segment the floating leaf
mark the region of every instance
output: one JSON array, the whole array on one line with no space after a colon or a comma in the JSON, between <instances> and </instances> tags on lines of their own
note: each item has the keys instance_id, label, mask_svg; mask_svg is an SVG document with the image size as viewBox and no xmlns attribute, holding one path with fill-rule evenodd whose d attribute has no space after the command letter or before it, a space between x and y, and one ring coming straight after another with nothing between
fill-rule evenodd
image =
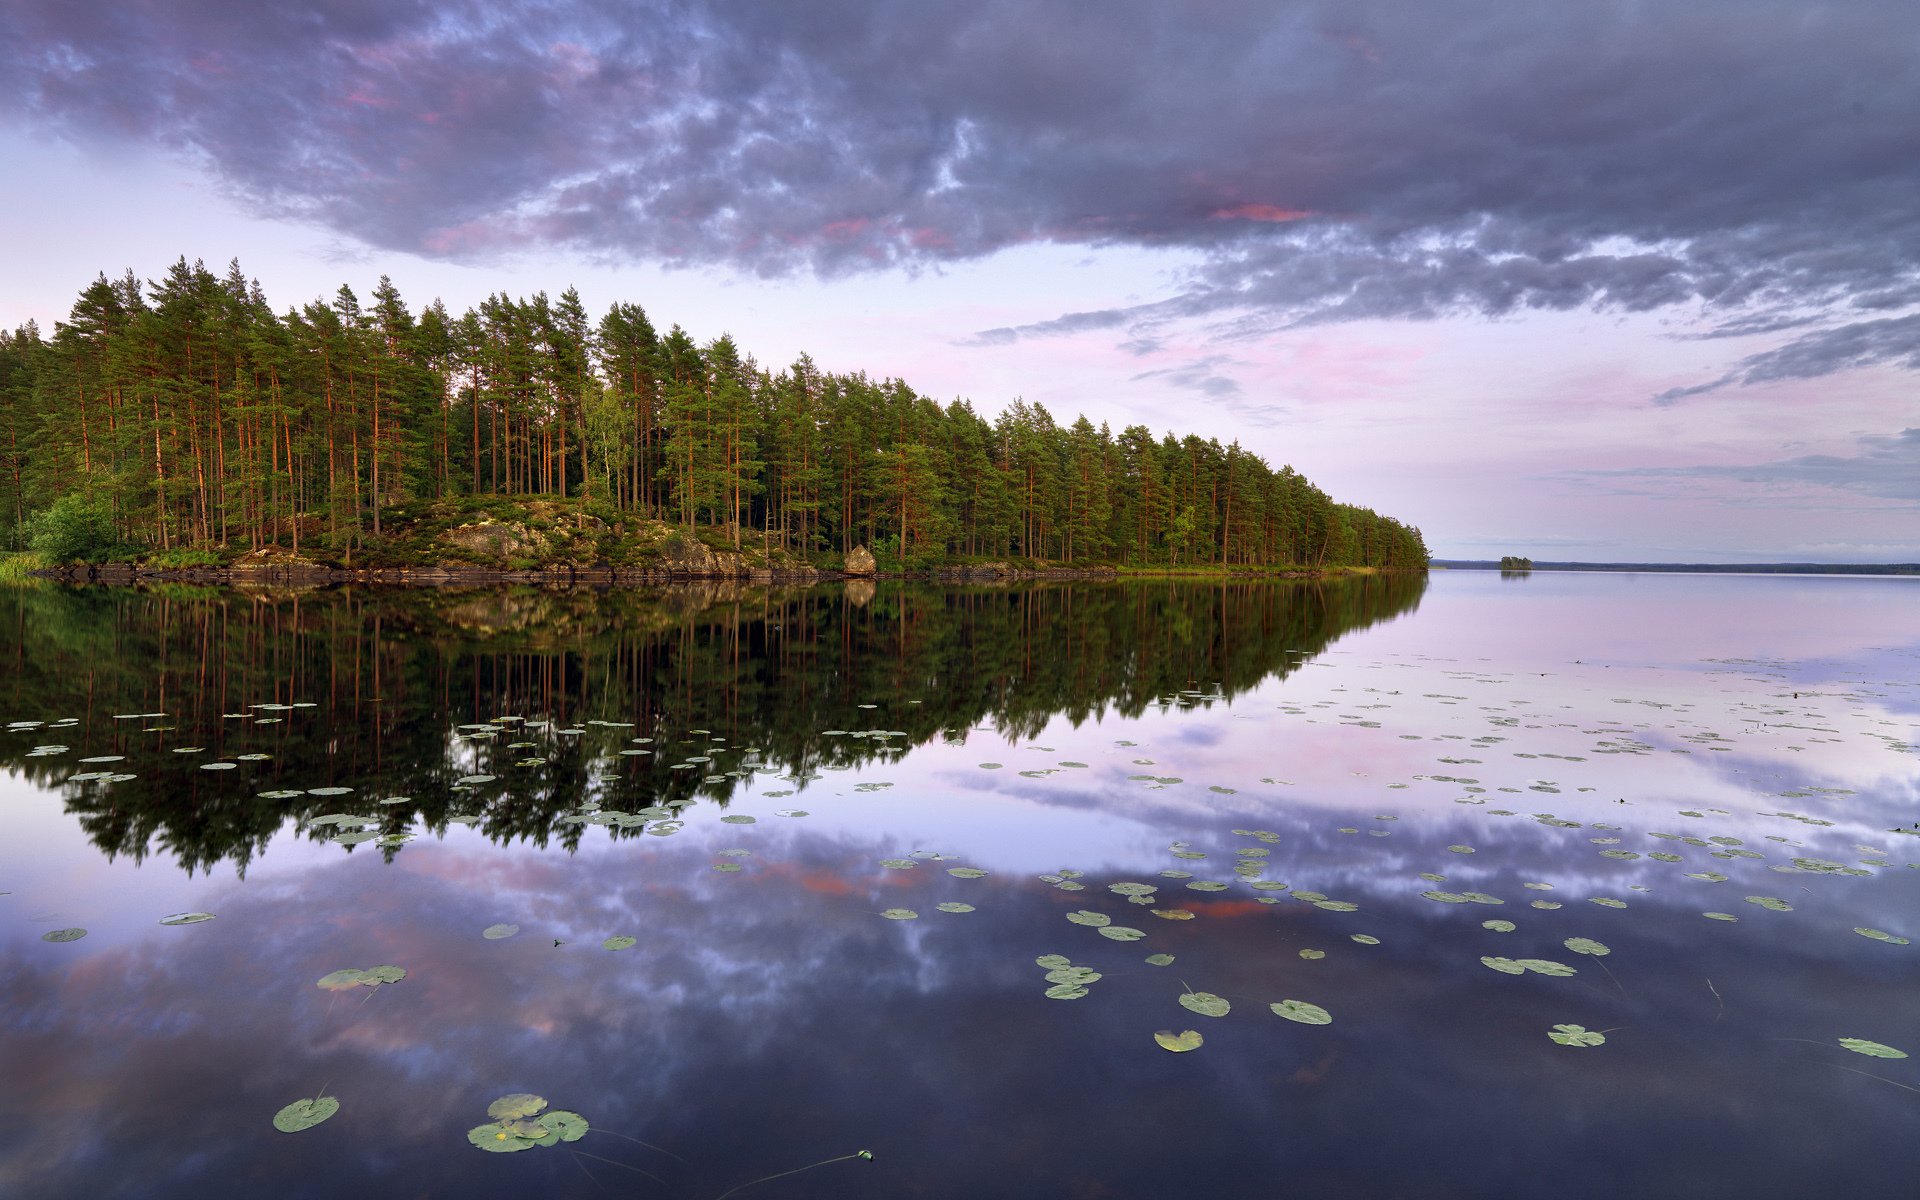
<instances>
[{"instance_id":1,"label":"floating leaf","mask_svg":"<svg viewBox=\"0 0 1920 1200\"><path fill-rule=\"evenodd\" d=\"M1878 1042L1864 1039L1843 1037L1838 1039L1840 1046L1856 1053L1879 1058L1892 1059L1904 1059L1910 1057L1907 1053Z\"/></svg>"},{"instance_id":2,"label":"floating leaf","mask_svg":"<svg viewBox=\"0 0 1920 1200\"><path fill-rule=\"evenodd\" d=\"M1323 1025L1330 1024L1333 1018L1327 1010L1309 1002L1288 999L1268 1006L1275 1014L1292 1021L1312 1025Z\"/></svg>"},{"instance_id":3,"label":"floating leaf","mask_svg":"<svg viewBox=\"0 0 1920 1200\"><path fill-rule=\"evenodd\" d=\"M316 986L324 990L339 992L350 990L367 982L367 973L359 969L341 969L329 973L318 980Z\"/></svg>"},{"instance_id":4,"label":"floating leaf","mask_svg":"<svg viewBox=\"0 0 1920 1200\"><path fill-rule=\"evenodd\" d=\"M42 935L42 941L57 943L64 943L78 940L86 935L88 931L83 928L65 928L47 932Z\"/></svg>"},{"instance_id":5,"label":"floating leaf","mask_svg":"<svg viewBox=\"0 0 1920 1200\"><path fill-rule=\"evenodd\" d=\"M1198 1014L1213 1017L1224 1017L1230 1010L1230 1002L1214 993L1189 991L1179 996L1179 1003L1184 1007Z\"/></svg>"},{"instance_id":6,"label":"floating leaf","mask_svg":"<svg viewBox=\"0 0 1920 1200\"><path fill-rule=\"evenodd\" d=\"M619 951L627 949L637 944L637 938L627 935L616 935L604 939L602 943L604 949L611 951Z\"/></svg>"},{"instance_id":7,"label":"floating leaf","mask_svg":"<svg viewBox=\"0 0 1920 1200\"><path fill-rule=\"evenodd\" d=\"M969 867L948 868L947 874L957 878L971 879L984 877L988 875L987 871L981 869Z\"/></svg>"},{"instance_id":8,"label":"floating leaf","mask_svg":"<svg viewBox=\"0 0 1920 1200\"><path fill-rule=\"evenodd\" d=\"M1194 919L1196 914L1189 910L1183 909L1161 909L1155 908L1149 910L1151 914L1163 919L1181 921Z\"/></svg>"},{"instance_id":9,"label":"floating leaf","mask_svg":"<svg viewBox=\"0 0 1920 1200\"><path fill-rule=\"evenodd\" d=\"M1577 953L1595 956L1603 956L1610 953L1610 948L1597 940L1581 937L1567 938L1563 943L1566 948Z\"/></svg>"},{"instance_id":10,"label":"floating leaf","mask_svg":"<svg viewBox=\"0 0 1920 1200\"><path fill-rule=\"evenodd\" d=\"M1044 994L1048 998L1063 1000L1069 1000L1081 998L1087 995L1089 991L1083 986L1069 983L1056 985L1047 989Z\"/></svg>"},{"instance_id":11,"label":"floating leaf","mask_svg":"<svg viewBox=\"0 0 1920 1200\"><path fill-rule=\"evenodd\" d=\"M1452 852L1460 854L1468 854L1475 853L1475 848L1464 845L1451 845L1446 848Z\"/></svg>"},{"instance_id":12,"label":"floating leaf","mask_svg":"<svg viewBox=\"0 0 1920 1200\"><path fill-rule=\"evenodd\" d=\"M293 1133L305 1130L326 1121L338 1112L340 1105L337 1098L328 1096L298 1100L284 1107L275 1114L272 1121L274 1127L284 1133Z\"/></svg>"},{"instance_id":13,"label":"floating leaf","mask_svg":"<svg viewBox=\"0 0 1920 1200\"><path fill-rule=\"evenodd\" d=\"M1434 890L1430 890L1421 893L1422 897L1438 902L1456 904L1468 903L1467 897L1463 894Z\"/></svg>"},{"instance_id":14,"label":"floating leaf","mask_svg":"<svg viewBox=\"0 0 1920 1200\"><path fill-rule=\"evenodd\" d=\"M1111 924L1111 918L1101 913L1085 910L1080 910L1067 914L1067 919L1071 922L1079 925L1093 927L1103 927Z\"/></svg>"},{"instance_id":15,"label":"floating leaf","mask_svg":"<svg viewBox=\"0 0 1920 1200\"><path fill-rule=\"evenodd\" d=\"M552 1134L557 1136L558 1140L571 1143L580 1140L590 1128L588 1121L580 1114L567 1110L551 1110L540 1115L537 1122Z\"/></svg>"},{"instance_id":16,"label":"floating leaf","mask_svg":"<svg viewBox=\"0 0 1920 1200\"><path fill-rule=\"evenodd\" d=\"M1122 882L1109 885L1109 890L1118 895L1133 897L1152 895L1157 889L1156 885L1132 882Z\"/></svg>"},{"instance_id":17,"label":"floating leaf","mask_svg":"<svg viewBox=\"0 0 1920 1200\"><path fill-rule=\"evenodd\" d=\"M1353 934L1349 936L1354 942L1365 945L1376 945L1380 944L1380 939L1371 935L1365 934Z\"/></svg>"},{"instance_id":18,"label":"floating leaf","mask_svg":"<svg viewBox=\"0 0 1920 1200\"><path fill-rule=\"evenodd\" d=\"M736 824L749 824L756 823L756 818L750 815L738 814L720 817L720 820L725 823Z\"/></svg>"},{"instance_id":19,"label":"floating leaf","mask_svg":"<svg viewBox=\"0 0 1920 1200\"><path fill-rule=\"evenodd\" d=\"M509 1121L533 1116L546 1108L548 1103L545 1098L529 1093L511 1093L500 1097L488 1105L487 1115L498 1121Z\"/></svg>"},{"instance_id":20,"label":"floating leaf","mask_svg":"<svg viewBox=\"0 0 1920 1200\"><path fill-rule=\"evenodd\" d=\"M1192 890L1207 892L1215 892L1227 890L1228 885L1221 882L1201 880L1195 880L1185 885Z\"/></svg>"},{"instance_id":21,"label":"floating leaf","mask_svg":"<svg viewBox=\"0 0 1920 1200\"><path fill-rule=\"evenodd\" d=\"M1128 942L1140 940L1147 935L1143 931L1129 927L1114 925L1108 925L1099 928L1098 932L1103 936L1115 941Z\"/></svg>"},{"instance_id":22,"label":"floating leaf","mask_svg":"<svg viewBox=\"0 0 1920 1200\"><path fill-rule=\"evenodd\" d=\"M1144 961L1150 965L1161 966L1169 965L1175 961L1175 956L1164 953L1157 953L1146 957Z\"/></svg>"},{"instance_id":23,"label":"floating leaf","mask_svg":"<svg viewBox=\"0 0 1920 1200\"><path fill-rule=\"evenodd\" d=\"M1064 968L1071 966L1071 960L1064 956L1056 954L1041 955L1035 959L1036 965L1048 970L1052 970Z\"/></svg>"},{"instance_id":24,"label":"floating leaf","mask_svg":"<svg viewBox=\"0 0 1920 1200\"><path fill-rule=\"evenodd\" d=\"M1866 927L1855 927L1853 931L1862 936L1872 939L1899 945L1905 945L1910 944L1910 939L1880 930Z\"/></svg>"},{"instance_id":25,"label":"floating leaf","mask_svg":"<svg viewBox=\"0 0 1920 1200\"><path fill-rule=\"evenodd\" d=\"M213 919L215 914L203 912L185 912L168 915L160 919L159 924L166 926L175 926L199 923Z\"/></svg>"},{"instance_id":26,"label":"floating leaf","mask_svg":"<svg viewBox=\"0 0 1920 1200\"><path fill-rule=\"evenodd\" d=\"M1315 960L1322 959L1326 956L1324 951L1316 949L1303 949L1298 952L1300 958L1307 960Z\"/></svg>"},{"instance_id":27,"label":"floating leaf","mask_svg":"<svg viewBox=\"0 0 1920 1200\"><path fill-rule=\"evenodd\" d=\"M1628 906L1625 902L1617 899L1605 897L1598 897L1594 898L1590 898L1590 902L1594 904L1617 909L1623 909Z\"/></svg>"},{"instance_id":28,"label":"floating leaf","mask_svg":"<svg viewBox=\"0 0 1920 1200\"><path fill-rule=\"evenodd\" d=\"M717 872L728 873L735 873L743 870L741 864L734 862L725 862L711 865L711 869Z\"/></svg>"},{"instance_id":29,"label":"floating leaf","mask_svg":"<svg viewBox=\"0 0 1920 1200\"><path fill-rule=\"evenodd\" d=\"M537 1140L519 1136L511 1132L501 1124L490 1123L477 1126L469 1130L467 1137L471 1145L486 1151L500 1153L520 1151L538 1145Z\"/></svg>"},{"instance_id":30,"label":"floating leaf","mask_svg":"<svg viewBox=\"0 0 1920 1200\"><path fill-rule=\"evenodd\" d=\"M1177 1033L1166 1030L1156 1032L1153 1036L1156 1043L1166 1050L1174 1052L1186 1052L1196 1049L1204 1043L1203 1037L1198 1031L1188 1030Z\"/></svg>"},{"instance_id":31,"label":"floating leaf","mask_svg":"<svg viewBox=\"0 0 1920 1200\"><path fill-rule=\"evenodd\" d=\"M940 903L936 906L940 911L950 913L964 913L976 911L974 906L965 903L948 901Z\"/></svg>"},{"instance_id":32,"label":"floating leaf","mask_svg":"<svg viewBox=\"0 0 1920 1200\"><path fill-rule=\"evenodd\" d=\"M1720 912L1705 912L1702 915L1710 919L1726 922L1737 922L1739 918L1731 914Z\"/></svg>"},{"instance_id":33,"label":"floating leaf","mask_svg":"<svg viewBox=\"0 0 1920 1200\"><path fill-rule=\"evenodd\" d=\"M1574 967L1554 961L1528 958L1516 960L1526 970L1545 975L1556 977L1567 977L1578 973Z\"/></svg>"},{"instance_id":34,"label":"floating leaf","mask_svg":"<svg viewBox=\"0 0 1920 1200\"><path fill-rule=\"evenodd\" d=\"M1792 911L1792 906L1782 899L1774 897L1762 896L1747 896L1745 901L1775 911Z\"/></svg>"},{"instance_id":35,"label":"floating leaf","mask_svg":"<svg viewBox=\"0 0 1920 1200\"><path fill-rule=\"evenodd\" d=\"M1514 975L1524 974L1526 969L1520 962L1511 958L1492 956L1482 956L1480 960L1484 965L1499 972Z\"/></svg>"},{"instance_id":36,"label":"floating leaf","mask_svg":"<svg viewBox=\"0 0 1920 1200\"><path fill-rule=\"evenodd\" d=\"M1606 1039L1603 1033L1588 1030L1578 1024L1557 1024L1548 1035L1554 1042L1562 1045L1579 1047L1596 1046L1604 1043Z\"/></svg>"},{"instance_id":37,"label":"floating leaf","mask_svg":"<svg viewBox=\"0 0 1920 1200\"><path fill-rule=\"evenodd\" d=\"M482 931L483 938L490 940L499 940L514 936L519 930L519 926L515 924L495 924Z\"/></svg>"},{"instance_id":38,"label":"floating leaf","mask_svg":"<svg viewBox=\"0 0 1920 1200\"><path fill-rule=\"evenodd\" d=\"M1502 919L1492 919L1481 922L1483 928L1497 932L1513 932L1517 927L1514 922Z\"/></svg>"},{"instance_id":39,"label":"floating leaf","mask_svg":"<svg viewBox=\"0 0 1920 1200\"><path fill-rule=\"evenodd\" d=\"M891 869L912 869L917 867L918 863L910 859L893 858L881 860L879 865Z\"/></svg>"},{"instance_id":40,"label":"floating leaf","mask_svg":"<svg viewBox=\"0 0 1920 1200\"><path fill-rule=\"evenodd\" d=\"M913 910L905 908L895 907L882 911L880 915L891 920L906 920L917 919L919 914Z\"/></svg>"},{"instance_id":41,"label":"floating leaf","mask_svg":"<svg viewBox=\"0 0 1920 1200\"><path fill-rule=\"evenodd\" d=\"M1097 981L1103 977L1102 973L1088 967L1068 965L1050 970L1044 977L1049 984L1070 984L1083 986Z\"/></svg>"}]
</instances>

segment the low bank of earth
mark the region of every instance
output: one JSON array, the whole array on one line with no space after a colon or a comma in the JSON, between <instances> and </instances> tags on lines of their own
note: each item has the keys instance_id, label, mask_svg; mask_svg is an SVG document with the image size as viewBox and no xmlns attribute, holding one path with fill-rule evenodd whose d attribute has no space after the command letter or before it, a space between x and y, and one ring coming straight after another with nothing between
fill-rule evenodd
<instances>
[{"instance_id":1,"label":"low bank of earth","mask_svg":"<svg viewBox=\"0 0 1920 1200\"><path fill-rule=\"evenodd\" d=\"M310 518L303 524L298 552L286 546L162 553L106 562L54 564L37 573L70 582L125 583L155 581L264 584L358 582L435 585L511 582L645 584L692 580L783 582L915 576L998 579L1228 573L1213 567L1120 570L1110 566L1069 566L1030 560L976 561L910 571L879 561L865 548L810 560L765 542L754 530L744 530L737 546L724 530L698 530L628 515L596 514L575 502L539 498L516 502L491 497L482 502L414 502L384 510L382 533L348 549L330 549L324 522ZM1352 573L1355 568L1285 572L1305 576Z\"/></svg>"}]
</instances>

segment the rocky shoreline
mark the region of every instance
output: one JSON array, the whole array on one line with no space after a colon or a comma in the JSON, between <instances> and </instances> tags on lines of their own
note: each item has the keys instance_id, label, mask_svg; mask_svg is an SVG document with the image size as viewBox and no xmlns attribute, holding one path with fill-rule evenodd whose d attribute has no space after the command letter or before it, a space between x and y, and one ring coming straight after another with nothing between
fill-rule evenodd
<instances>
[{"instance_id":1,"label":"rocky shoreline","mask_svg":"<svg viewBox=\"0 0 1920 1200\"><path fill-rule=\"evenodd\" d=\"M450 587L521 585L612 587L654 586L699 582L725 582L770 585L913 578L955 582L1007 582L1038 579L1112 579L1119 573L1111 568L1018 568L999 562L910 573L802 567L761 568L741 565L632 567L603 564L561 564L520 570L460 565L355 568L302 562L165 569L127 563L67 564L37 573L63 583L125 586L156 582L274 587L359 584L412 587Z\"/></svg>"}]
</instances>

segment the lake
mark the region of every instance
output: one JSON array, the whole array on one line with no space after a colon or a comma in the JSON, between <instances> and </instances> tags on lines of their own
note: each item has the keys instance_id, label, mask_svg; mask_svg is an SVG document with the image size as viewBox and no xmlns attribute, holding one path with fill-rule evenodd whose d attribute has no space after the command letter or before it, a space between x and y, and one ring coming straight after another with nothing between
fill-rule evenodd
<instances>
[{"instance_id":1,"label":"lake","mask_svg":"<svg viewBox=\"0 0 1920 1200\"><path fill-rule=\"evenodd\" d=\"M1072 582L977 588L858 583L799 589L248 593L189 589L0 590L0 832L0 1196L624 1197L1339 1196L1428 1198L1899 1195L1920 1175L1920 633L1920 579L1440 572L1320 583Z\"/></svg>"}]
</instances>

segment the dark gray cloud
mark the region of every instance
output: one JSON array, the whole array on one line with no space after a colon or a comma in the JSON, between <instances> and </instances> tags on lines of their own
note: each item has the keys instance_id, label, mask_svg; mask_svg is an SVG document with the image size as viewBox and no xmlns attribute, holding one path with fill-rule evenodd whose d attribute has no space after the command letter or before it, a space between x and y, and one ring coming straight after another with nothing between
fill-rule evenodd
<instances>
[{"instance_id":1,"label":"dark gray cloud","mask_svg":"<svg viewBox=\"0 0 1920 1200\"><path fill-rule=\"evenodd\" d=\"M1595 308L1634 312L1690 301L1739 334L1850 308L1870 327L1805 335L1778 360L1743 364L1738 381L1880 361L1912 363L1920 332L1898 314L1920 298L1920 72L1912 67L1920 14L1909 0L1689 0L1679 4L1344 0L1058 3L1023 0L740 0L607 6L572 0L510 6L345 0L263 5L234 1L16 0L0 11L0 107L80 141L132 138L195 154L241 196L381 246L457 258L552 246L603 256L827 274L966 259L1033 242L1188 248L1200 263L1169 300L981 334L981 342L1121 326L1146 345L1157 322L1189 316L1234 321L1240 335L1303 322Z\"/></svg>"},{"instance_id":2,"label":"dark gray cloud","mask_svg":"<svg viewBox=\"0 0 1920 1200\"><path fill-rule=\"evenodd\" d=\"M1807 455L1743 466L1695 466L1628 469L1577 473L1581 479L1619 481L1628 479L1693 481L1712 479L1767 485L1807 485L1830 488L1876 498L1920 504L1920 428L1907 428L1895 435L1869 435L1858 438L1858 453L1847 455Z\"/></svg>"}]
</instances>

